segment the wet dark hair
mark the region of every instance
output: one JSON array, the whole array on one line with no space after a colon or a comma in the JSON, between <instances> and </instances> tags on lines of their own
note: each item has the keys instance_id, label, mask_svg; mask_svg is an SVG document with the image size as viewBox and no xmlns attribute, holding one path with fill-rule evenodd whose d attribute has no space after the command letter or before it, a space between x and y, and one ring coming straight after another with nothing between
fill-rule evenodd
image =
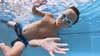
<instances>
[{"instance_id":1,"label":"wet dark hair","mask_svg":"<svg viewBox=\"0 0 100 56\"><path fill-rule=\"evenodd\" d=\"M77 14L77 18L76 21L72 24L76 24L78 22L80 13L78 9L74 6L70 7L70 9L75 10L73 11Z\"/></svg>"}]
</instances>

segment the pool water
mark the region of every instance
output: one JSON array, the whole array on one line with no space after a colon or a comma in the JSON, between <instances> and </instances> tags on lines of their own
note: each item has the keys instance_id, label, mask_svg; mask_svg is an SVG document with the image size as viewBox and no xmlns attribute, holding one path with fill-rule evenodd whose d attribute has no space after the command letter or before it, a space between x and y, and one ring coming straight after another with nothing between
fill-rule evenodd
<instances>
[{"instance_id":1,"label":"pool water","mask_svg":"<svg viewBox=\"0 0 100 56\"><path fill-rule=\"evenodd\" d=\"M100 21L100 6L99 8L100 4L100 0L95 0L97 1L85 2L78 2L75 4L73 5L77 6L80 11L81 15L80 13L80 19L78 23L70 28L64 28L60 30L58 35L62 40L59 42L64 42L69 44L70 51L66 54L64 55L60 54L56 54L56 56L100 56L100 42L99 44L100 40L100 25L99 27ZM17 37L13 29L8 27L5 24L1 23L0 24L0 42L3 42L10 46L10 42L16 38L17 38ZM15 16L15 13L14 15L11 13L5 13L1 11L0 12L0 19L3 19L8 20L13 18L14 20L19 21L22 23L30 23L32 22L40 19L40 17L38 17L34 19L35 15L32 15L31 12L28 16L28 17L26 16L25 18L21 17ZM33 48L29 46L26 49L25 47L24 53L23 51L22 56L49 56L49 54L43 49L41 47ZM59 2L60 3L57 3L62 5L58 8L57 4L55 5L56 4L52 5L48 4L44 5L47 6L42 10L45 11L49 11L54 14L55 18L57 18L57 17L64 9L69 8L67 7L71 4L66 5L68 6L62 6L64 5ZM2 52L0 52L0 56L3 56ZM29 19L25 19L27 18L28 18Z\"/></svg>"}]
</instances>

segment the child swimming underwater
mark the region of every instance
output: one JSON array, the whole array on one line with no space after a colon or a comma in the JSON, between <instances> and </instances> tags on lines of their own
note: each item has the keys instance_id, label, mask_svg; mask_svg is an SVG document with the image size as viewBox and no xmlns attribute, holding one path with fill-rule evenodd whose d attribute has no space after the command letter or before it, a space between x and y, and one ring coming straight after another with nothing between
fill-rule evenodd
<instances>
[{"instance_id":1,"label":"child swimming underwater","mask_svg":"<svg viewBox=\"0 0 100 56\"><path fill-rule=\"evenodd\" d=\"M28 24L24 26L21 24L17 22L11 21L7 21L0 19L0 21L8 25L13 28L14 28L14 29L16 32L18 36L19 37L10 44L13 46L12 48L8 47L4 44L1 44L0 47L3 51L5 55L5 56L9 55L7 56L20 56L20 55L22 51L28 44L32 46L36 45L41 46L48 51L51 56L54 56L53 52L54 54L54 52L56 53L60 53L65 54L67 50L68 51L70 49L66 48L61 48L58 46L66 46L67 44L59 43L55 42L60 39L59 38L58 39L57 34L60 28L63 27L69 27L77 23L77 22L79 18L79 14L80 14L77 8L73 6L68 9L66 9L62 15L61 15L55 20L52 14L51 13L38 11L36 8L40 7L40 6L45 4L46 2L47 4L47 1L39 0L40 1L35 1L35 3L33 3L33 5L32 12L37 15L42 16L41 20L39 20L30 24ZM12 50L12 52L9 51L5 51L5 49L8 50Z\"/></svg>"}]
</instances>

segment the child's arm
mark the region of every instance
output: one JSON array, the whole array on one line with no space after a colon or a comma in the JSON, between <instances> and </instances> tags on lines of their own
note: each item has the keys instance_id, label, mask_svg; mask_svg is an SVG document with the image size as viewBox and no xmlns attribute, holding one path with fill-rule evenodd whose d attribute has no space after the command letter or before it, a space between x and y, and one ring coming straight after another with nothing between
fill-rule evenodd
<instances>
[{"instance_id":1,"label":"child's arm","mask_svg":"<svg viewBox=\"0 0 100 56\"><path fill-rule=\"evenodd\" d=\"M33 13L37 15L43 16L47 13L43 12L42 12L36 9L37 8L41 6L42 5L46 4L47 2L47 0L38 0L33 3L32 12Z\"/></svg>"}]
</instances>

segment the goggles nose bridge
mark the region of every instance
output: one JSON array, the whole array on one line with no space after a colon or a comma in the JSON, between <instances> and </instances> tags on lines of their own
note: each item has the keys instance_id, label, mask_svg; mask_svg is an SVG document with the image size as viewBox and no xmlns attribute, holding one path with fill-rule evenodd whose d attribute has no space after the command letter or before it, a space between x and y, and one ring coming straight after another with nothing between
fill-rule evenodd
<instances>
[{"instance_id":1,"label":"goggles nose bridge","mask_svg":"<svg viewBox=\"0 0 100 56\"><path fill-rule=\"evenodd\" d=\"M63 13L62 16L62 18L66 20L66 23L70 26L74 25L73 24L72 20L70 19L69 18L67 14Z\"/></svg>"}]
</instances>

